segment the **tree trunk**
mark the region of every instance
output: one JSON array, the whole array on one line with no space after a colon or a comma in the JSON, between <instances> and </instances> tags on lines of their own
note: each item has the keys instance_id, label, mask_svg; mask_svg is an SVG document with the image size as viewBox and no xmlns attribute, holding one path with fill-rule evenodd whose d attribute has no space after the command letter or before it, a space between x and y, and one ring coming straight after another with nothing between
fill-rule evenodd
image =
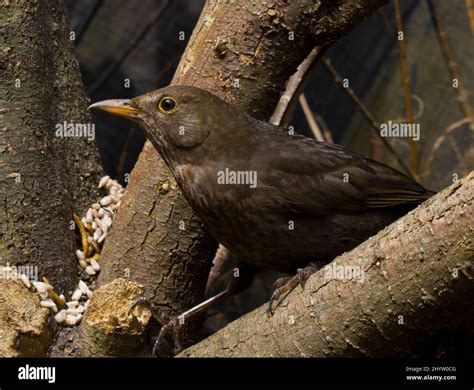
<instances>
[{"instance_id":1,"label":"tree trunk","mask_svg":"<svg viewBox=\"0 0 474 390\"><path fill-rule=\"evenodd\" d=\"M72 43L67 18L67 10L61 0L47 1L29 1L3 2L0 14L0 200L0 266L9 264L37 267L39 278L47 277L58 292L66 295L77 286L77 261L74 254L76 247L73 220L73 212L81 213L87 206L98 198L97 183L102 171L95 143L88 136L66 138L56 137L57 124L88 124L90 120L80 74ZM17 285L13 282L2 284L2 297L15 296L24 307L35 306L38 313L42 313L38 319L47 320L36 294L16 294ZM12 305L1 304L0 317L9 321L0 321L0 334L15 329L21 334L25 332L23 314L17 316L8 308ZM12 337L2 351L13 351L19 348L16 338ZM33 350L23 346L17 353L26 355ZM45 352L48 344L34 349ZM50 337L38 337L44 342L49 342Z\"/></svg>"},{"instance_id":2,"label":"tree trunk","mask_svg":"<svg viewBox=\"0 0 474 390\"><path fill-rule=\"evenodd\" d=\"M62 1L40 2L19 1L3 6L0 16L1 33L0 38L0 146L1 150L0 181L0 263L25 264L39 267L39 275L48 277L59 291L68 292L77 284L77 263L74 256L75 246L74 232L70 227L73 211L80 212L96 194L97 179L101 173L96 145L83 137L61 138L55 136L56 126L66 121L70 124L91 122L86 110L86 101L78 67L69 33L66 10Z\"/></svg>"},{"instance_id":3,"label":"tree trunk","mask_svg":"<svg viewBox=\"0 0 474 390\"><path fill-rule=\"evenodd\" d=\"M207 1L171 84L192 85L206 89L224 98L237 107L260 119L269 118L289 78L313 47L342 37L368 15L388 0L352 0L341 3L328 0L317 2L277 0L271 3L237 0L232 2L224 1ZM102 257L104 271L98 278L100 286L116 278L125 276L145 286L146 297L179 313L202 300L216 244L204 231L189 206L183 198L167 168L153 148L147 143L131 176L124 203L114 223L114 227L105 244Z\"/></svg>"},{"instance_id":4,"label":"tree trunk","mask_svg":"<svg viewBox=\"0 0 474 390\"><path fill-rule=\"evenodd\" d=\"M474 317L474 280L473 257L474 205L474 171L466 176L356 248L340 256L309 279L302 291L300 286L287 296L271 318L266 314L266 306L261 307L232 323L212 336L184 351L180 356L223 356L227 357L256 356L367 357L408 356L414 343L446 328L470 328ZM339 270L362 270L355 278L339 278Z\"/></svg>"}]
</instances>

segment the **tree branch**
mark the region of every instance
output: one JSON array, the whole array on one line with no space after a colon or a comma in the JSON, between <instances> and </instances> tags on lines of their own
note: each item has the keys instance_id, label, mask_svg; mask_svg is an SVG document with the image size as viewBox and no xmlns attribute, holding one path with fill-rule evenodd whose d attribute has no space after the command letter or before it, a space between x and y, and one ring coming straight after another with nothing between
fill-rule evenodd
<instances>
[{"instance_id":1,"label":"tree branch","mask_svg":"<svg viewBox=\"0 0 474 390\"><path fill-rule=\"evenodd\" d=\"M474 171L351 251L340 256L309 279L303 291L299 287L288 295L272 317L267 317L265 305L237 320L212 336L184 351L180 356L297 356L330 357L382 357L407 355L413 344L444 328L462 327L470 328L474 317L474 270L473 266L474 196ZM355 278L348 278L348 270L359 271ZM339 278L341 270L345 272L346 278Z\"/></svg>"}]
</instances>

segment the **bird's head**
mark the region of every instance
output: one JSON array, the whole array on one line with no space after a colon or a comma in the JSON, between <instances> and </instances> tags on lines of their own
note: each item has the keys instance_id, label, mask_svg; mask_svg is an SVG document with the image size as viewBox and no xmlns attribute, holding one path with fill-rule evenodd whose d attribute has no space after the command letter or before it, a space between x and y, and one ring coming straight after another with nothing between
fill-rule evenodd
<instances>
[{"instance_id":1,"label":"bird's head","mask_svg":"<svg viewBox=\"0 0 474 390\"><path fill-rule=\"evenodd\" d=\"M229 122L233 120L234 111L232 107L216 96L199 88L187 86L170 86L130 99L114 99L102 101L92 104L90 108L100 110L138 122L145 130L148 137L158 151L163 155L172 155L186 153L186 149L197 148L209 139L217 138L224 133Z\"/></svg>"}]
</instances>

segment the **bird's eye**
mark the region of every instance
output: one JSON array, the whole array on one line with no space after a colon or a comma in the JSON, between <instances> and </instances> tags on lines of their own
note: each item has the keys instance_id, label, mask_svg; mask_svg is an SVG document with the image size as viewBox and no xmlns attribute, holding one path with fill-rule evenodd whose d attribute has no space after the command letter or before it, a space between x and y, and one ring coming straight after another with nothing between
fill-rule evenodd
<instances>
[{"instance_id":1,"label":"bird's eye","mask_svg":"<svg viewBox=\"0 0 474 390\"><path fill-rule=\"evenodd\" d=\"M163 113L168 114L176 110L177 106L177 103L175 99L171 97L167 96L160 99L158 106L159 110Z\"/></svg>"}]
</instances>

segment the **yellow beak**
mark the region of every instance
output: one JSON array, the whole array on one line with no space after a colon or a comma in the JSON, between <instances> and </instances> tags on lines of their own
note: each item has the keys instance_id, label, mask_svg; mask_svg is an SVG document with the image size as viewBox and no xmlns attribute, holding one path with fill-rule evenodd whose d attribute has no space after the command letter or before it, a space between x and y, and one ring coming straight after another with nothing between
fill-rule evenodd
<instances>
[{"instance_id":1,"label":"yellow beak","mask_svg":"<svg viewBox=\"0 0 474 390\"><path fill-rule=\"evenodd\" d=\"M97 102L89 106L89 109L95 109L104 111L110 113L110 114L128 118L131 119L138 119L142 116L143 112L140 110L130 105L130 99L111 99Z\"/></svg>"}]
</instances>

